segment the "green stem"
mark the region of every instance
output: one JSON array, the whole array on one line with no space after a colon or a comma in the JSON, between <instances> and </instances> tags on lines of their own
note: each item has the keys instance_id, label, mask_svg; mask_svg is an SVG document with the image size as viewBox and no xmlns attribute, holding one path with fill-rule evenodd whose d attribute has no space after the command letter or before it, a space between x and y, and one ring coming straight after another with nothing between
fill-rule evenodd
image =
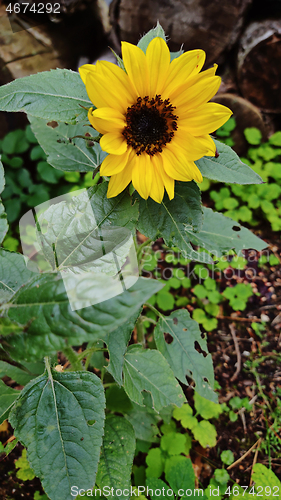
<instances>
[{"instance_id":1,"label":"green stem","mask_svg":"<svg viewBox=\"0 0 281 500\"><path fill-rule=\"evenodd\" d=\"M137 258L139 266L140 266L142 258L142 254L143 248L144 248L149 245L153 240L149 238L140 245L137 248Z\"/></svg>"},{"instance_id":2,"label":"green stem","mask_svg":"<svg viewBox=\"0 0 281 500\"><path fill-rule=\"evenodd\" d=\"M98 182L100 178L100 172L98 172L95 176L93 180L93 182L92 186L96 185Z\"/></svg>"},{"instance_id":3,"label":"green stem","mask_svg":"<svg viewBox=\"0 0 281 500\"><path fill-rule=\"evenodd\" d=\"M137 338L138 342L141 343L145 348L145 333L143 323L141 315L136 322Z\"/></svg>"},{"instance_id":4,"label":"green stem","mask_svg":"<svg viewBox=\"0 0 281 500\"><path fill-rule=\"evenodd\" d=\"M148 303L145 303L144 306L147 307L155 313L158 317L162 318L163 316L155 307Z\"/></svg>"},{"instance_id":5,"label":"green stem","mask_svg":"<svg viewBox=\"0 0 281 500\"><path fill-rule=\"evenodd\" d=\"M48 374L50 381L53 377L52 376L50 362L50 358L46 356L45 358L44 356L44 360L45 364Z\"/></svg>"},{"instance_id":6,"label":"green stem","mask_svg":"<svg viewBox=\"0 0 281 500\"><path fill-rule=\"evenodd\" d=\"M72 370L75 371L79 371L84 370L83 364L82 363L79 359L79 355L70 347L65 347L63 351L63 352L71 364Z\"/></svg>"},{"instance_id":7,"label":"green stem","mask_svg":"<svg viewBox=\"0 0 281 500\"><path fill-rule=\"evenodd\" d=\"M155 325L157 324L157 320L156 322L155 320L151 318L146 316L142 316L142 320L145 321L147 321Z\"/></svg>"}]
</instances>

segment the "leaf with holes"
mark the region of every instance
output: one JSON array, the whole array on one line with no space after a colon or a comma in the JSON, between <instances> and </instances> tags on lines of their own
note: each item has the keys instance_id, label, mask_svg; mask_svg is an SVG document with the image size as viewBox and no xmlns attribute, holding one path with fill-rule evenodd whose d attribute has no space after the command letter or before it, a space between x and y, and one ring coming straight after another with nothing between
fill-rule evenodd
<instances>
[{"instance_id":1,"label":"leaf with holes","mask_svg":"<svg viewBox=\"0 0 281 500\"><path fill-rule=\"evenodd\" d=\"M263 183L262 178L247 165L241 161L235 151L225 144L224 144L219 141L214 139L219 157L203 157L195 162L204 177L217 181L226 183L243 184L259 184Z\"/></svg>"},{"instance_id":2,"label":"leaf with holes","mask_svg":"<svg viewBox=\"0 0 281 500\"><path fill-rule=\"evenodd\" d=\"M123 495L117 496L114 494L104 495L114 499L118 498L124 500L130 497L129 492L131 484L130 481L136 441L133 426L123 417L109 415L106 419L104 432L104 436L96 481L100 489L106 488L115 490L120 489ZM128 489L128 495L124 494L124 489Z\"/></svg>"},{"instance_id":3,"label":"leaf with holes","mask_svg":"<svg viewBox=\"0 0 281 500\"><path fill-rule=\"evenodd\" d=\"M71 496L71 486L78 484L80 488L88 489L93 488L99 459L103 433L105 400L102 383L97 376L89 372L77 372L59 373L55 371L45 374L33 380L25 387L10 414L9 420L14 429L15 434L27 449L29 462L36 475L41 479L43 487L51 500L68 500Z\"/></svg>"},{"instance_id":4,"label":"leaf with holes","mask_svg":"<svg viewBox=\"0 0 281 500\"><path fill-rule=\"evenodd\" d=\"M217 401L217 396L214 392L214 375L211 355L208 352L206 340L202 335L197 322L191 319L187 310L179 310L173 312L170 316L166 317L161 315L154 331L155 341L158 349L166 359L172 369L174 374L183 384L187 384L186 375L195 381L195 390L203 397L215 402ZM172 336L172 342L168 343L164 340L167 333Z\"/></svg>"},{"instance_id":5,"label":"leaf with holes","mask_svg":"<svg viewBox=\"0 0 281 500\"><path fill-rule=\"evenodd\" d=\"M39 143L47 155L47 160L50 165L60 170L85 172L95 170L102 162L106 155L101 149L98 142L92 142L91 146L87 144L86 140L78 136L84 136L88 134L98 139L98 135L92 127L81 124L71 125L60 122L56 124L51 122L49 126L45 119L29 116L32 129Z\"/></svg>"},{"instance_id":6,"label":"leaf with holes","mask_svg":"<svg viewBox=\"0 0 281 500\"><path fill-rule=\"evenodd\" d=\"M218 257L222 256L226 252L232 249L237 253L244 249L253 249L260 251L268 246L263 240L256 236L249 230L245 228L238 223L218 212L214 212L209 208L204 208L204 218L203 225L199 233L195 233L188 229L186 230L192 243L206 249L208 251Z\"/></svg>"},{"instance_id":7,"label":"leaf with holes","mask_svg":"<svg viewBox=\"0 0 281 500\"><path fill-rule=\"evenodd\" d=\"M143 401L142 390L151 393L153 403L153 407L157 412L163 407L172 404L180 406L184 403L185 398L179 384L174 377L172 371L162 354L155 350L144 350L138 346L133 346L127 352L125 356L125 360L123 372L124 376L124 388L131 400L140 405L143 405Z\"/></svg>"},{"instance_id":8,"label":"leaf with holes","mask_svg":"<svg viewBox=\"0 0 281 500\"><path fill-rule=\"evenodd\" d=\"M93 106L87 95L86 89L78 73L67 69L57 69L43 72L17 79L0 88L0 111L14 112L23 111L30 115L48 120L55 120L68 123L75 123L83 121L87 118L87 109Z\"/></svg>"},{"instance_id":9,"label":"leaf with holes","mask_svg":"<svg viewBox=\"0 0 281 500\"><path fill-rule=\"evenodd\" d=\"M161 204L156 203L149 197L147 201L140 198L140 213L137 227L140 232L153 240L163 237L167 246L176 246L184 253L186 257L194 260L206 262L212 262L212 259L205 253L198 253L192 248L188 231L200 231L202 224L202 211L200 191L196 183L194 181L181 184L176 183L174 199L170 201L166 194Z\"/></svg>"}]
</instances>

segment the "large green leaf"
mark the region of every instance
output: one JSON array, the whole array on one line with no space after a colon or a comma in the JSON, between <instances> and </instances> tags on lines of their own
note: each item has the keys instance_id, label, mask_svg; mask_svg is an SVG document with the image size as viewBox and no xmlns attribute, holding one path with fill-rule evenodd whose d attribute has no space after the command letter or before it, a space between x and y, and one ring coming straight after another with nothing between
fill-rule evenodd
<instances>
[{"instance_id":1,"label":"large green leaf","mask_svg":"<svg viewBox=\"0 0 281 500\"><path fill-rule=\"evenodd\" d=\"M25 387L10 414L9 420L14 429L15 434L27 449L29 462L35 473L39 477L46 492L51 500L69 500L71 496L71 487L77 485L86 490L94 486L95 478L99 459L103 433L105 401L103 387L99 378L90 372L77 372L59 373L54 371L36 378Z\"/></svg>"},{"instance_id":2,"label":"large green leaf","mask_svg":"<svg viewBox=\"0 0 281 500\"><path fill-rule=\"evenodd\" d=\"M147 200L140 199L140 211L139 220L137 226L140 232L153 240L163 237L167 245L179 247L182 252L190 259L206 262L206 259L212 261L208 254L195 252L190 243L190 239L187 233L188 230L192 231L200 231L202 224L202 210L200 194L200 190L194 181L186 183L176 184L175 193L175 198L170 202L166 194L161 204L156 203L150 198Z\"/></svg>"},{"instance_id":3,"label":"large green leaf","mask_svg":"<svg viewBox=\"0 0 281 500\"><path fill-rule=\"evenodd\" d=\"M28 270L23 256L24 255L16 253L7 251L1 248L0 251L0 304L4 300L8 300L21 286L25 284L33 278L34 278L34 273Z\"/></svg>"},{"instance_id":4,"label":"large green leaf","mask_svg":"<svg viewBox=\"0 0 281 500\"><path fill-rule=\"evenodd\" d=\"M87 95L85 86L82 81L78 73L70 70L62 69L56 69L20 78L0 88L0 110L14 112L23 111L30 115L48 120L55 120L70 123L76 123L87 119L87 111L82 107L90 108L92 104Z\"/></svg>"},{"instance_id":5,"label":"large green leaf","mask_svg":"<svg viewBox=\"0 0 281 500\"><path fill-rule=\"evenodd\" d=\"M210 209L204 207L204 220L201 232L196 234L188 229L186 231L192 243L206 249L214 255L219 257L231 249L234 249L237 253L244 249L253 249L260 251L268 246L266 243L258 237L254 235L251 231L245 228L238 223L218 212L214 212Z\"/></svg>"},{"instance_id":6,"label":"large green leaf","mask_svg":"<svg viewBox=\"0 0 281 500\"><path fill-rule=\"evenodd\" d=\"M81 271L94 272L98 281L97 272L100 276L97 292L99 299L101 296L101 288L105 286L104 293L108 298L108 284L104 282L104 274L115 276L117 271L116 259L120 268L123 266L131 250L135 253L135 247L129 227L119 227L106 225L105 220L97 221L96 214L96 204L95 195L89 199L87 191L77 191L75 196L66 196L58 203L49 206L37 216L37 224L34 237L42 251L36 256L39 267L45 270L48 261L50 270L57 269L65 271L71 270L70 280L73 280L73 273L81 273ZM91 292L91 297L94 297L93 276L81 277L81 279L90 280ZM138 270L135 255L135 265L131 261L131 268L133 276ZM129 210L124 224L131 222ZM131 211L136 212L136 206ZM112 219L108 213L107 218ZM123 196L124 202L127 197Z\"/></svg>"},{"instance_id":7,"label":"large green leaf","mask_svg":"<svg viewBox=\"0 0 281 500\"><path fill-rule=\"evenodd\" d=\"M134 326L140 314L141 309L139 309L128 319L126 323L121 325L120 327L113 331L108 333L105 339L109 353L110 358L110 362L107 369L111 374L119 385L121 386L123 382L122 378L122 374L124 362L124 358L129 340L130 340Z\"/></svg>"},{"instance_id":8,"label":"large green leaf","mask_svg":"<svg viewBox=\"0 0 281 500\"><path fill-rule=\"evenodd\" d=\"M257 174L247 165L241 161L236 153L228 146L214 139L219 156L217 157L204 157L195 162L200 170L203 176L213 180L220 181L225 183L246 184L258 184L263 183L262 178Z\"/></svg>"},{"instance_id":9,"label":"large green leaf","mask_svg":"<svg viewBox=\"0 0 281 500\"><path fill-rule=\"evenodd\" d=\"M72 311L67 297L62 279L53 274L47 274L38 277L28 284L14 295L11 302L3 305L2 309L7 311L10 319L25 325L29 325L21 335L17 334L6 337L7 349L15 359L37 360L45 355L51 354L64 349L65 345L79 345L87 341L105 340L107 335L122 325L126 325L131 316L135 315L144 302L161 288L162 284L154 280L140 278L132 287L121 294L101 303L76 311Z\"/></svg>"},{"instance_id":10,"label":"large green leaf","mask_svg":"<svg viewBox=\"0 0 281 500\"><path fill-rule=\"evenodd\" d=\"M15 390L8 386L1 380L0 381L0 426L3 421L7 419L10 411L19 395L21 391Z\"/></svg>"},{"instance_id":11,"label":"large green leaf","mask_svg":"<svg viewBox=\"0 0 281 500\"><path fill-rule=\"evenodd\" d=\"M99 227L110 226L127 227L131 230L134 230L137 223L138 215L138 203L136 202L132 203L132 199L126 191L124 191L117 196L112 198L107 198L107 193L108 183L104 181L103 183L88 190L89 197L96 221Z\"/></svg>"},{"instance_id":12,"label":"large green leaf","mask_svg":"<svg viewBox=\"0 0 281 500\"><path fill-rule=\"evenodd\" d=\"M92 147L88 147L85 140L75 136L85 136L86 133L98 137L98 135L92 127L81 124L75 125L69 125L65 123L60 123L54 128L48 125L46 120L30 116L29 117L32 129L39 143L47 155L47 162L59 170L85 172L92 171L101 164L106 155L101 149L99 143L94 142Z\"/></svg>"},{"instance_id":13,"label":"large green leaf","mask_svg":"<svg viewBox=\"0 0 281 500\"><path fill-rule=\"evenodd\" d=\"M104 494L113 499L119 498L123 500L130 497L130 488L131 484L130 480L136 442L133 426L123 417L109 415L106 420L105 424L104 437L101 449L101 453L96 482L100 489L108 486L108 490L112 488L115 493L117 489L121 489L122 494L117 496L116 494L110 495ZM128 494L123 490L127 490Z\"/></svg>"},{"instance_id":14,"label":"large green leaf","mask_svg":"<svg viewBox=\"0 0 281 500\"><path fill-rule=\"evenodd\" d=\"M174 377L172 371L167 362L160 352L153 350L144 350L136 346L126 352L124 367L124 388L131 400L140 405L143 405L143 399L142 390L151 393L153 403L153 407L157 412L163 407L172 404L180 406L184 403L185 399L184 395L179 384Z\"/></svg>"},{"instance_id":15,"label":"large green leaf","mask_svg":"<svg viewBox=\"0 0 281 500\"><path fill-rule=\"evenodd\" d=\"M195 381L195 390L203 397L212 401L217 401L217 397L213 390L214 384L214 378L212 358L208 351L206 339L202 338L200 329L198 323L191 319L187 310L179 310L174 312L168 317L161 315L154 331L155 340L157 347L166 359L172 369L174 374L183 384L187 384L186 375ZM165 339L165 334L171 335L173 339L171 343L167 343Z\"/></svg>"}]
</instances>

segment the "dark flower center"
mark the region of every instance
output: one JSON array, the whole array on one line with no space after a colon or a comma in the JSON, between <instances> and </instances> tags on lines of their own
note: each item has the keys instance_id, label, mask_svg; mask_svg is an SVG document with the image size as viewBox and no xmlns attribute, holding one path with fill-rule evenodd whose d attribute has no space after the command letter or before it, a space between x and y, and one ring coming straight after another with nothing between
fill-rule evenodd
<instances>
[{"instance_id":1,"label":"dark flower center","mask_svg":"<svg viewBox=\"0 0 281 500\"><path fill-rule=\"evenodd\" d=\"M162 152L162 148L169 142L171 142L174 132L177 128L177 116L172 112L176 109L170 103L169 99L163 101L159 95L149 100L148 96L143 98L139 97L136 103L127 109L126 116L126 120L127 124L122 133L127 140L127 144L135 149L137 156L144 152L152 156L158 152Z\"/></svg>"}]
</instances>

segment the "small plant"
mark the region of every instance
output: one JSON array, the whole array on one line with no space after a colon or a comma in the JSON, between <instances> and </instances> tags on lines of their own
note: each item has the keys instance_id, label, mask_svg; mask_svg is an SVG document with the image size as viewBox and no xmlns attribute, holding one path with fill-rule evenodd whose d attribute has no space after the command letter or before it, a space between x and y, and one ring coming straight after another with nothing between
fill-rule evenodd
<instances>
[{"instance_id":1,"label":"small plant","mask_svg":"<svg viewBox=\"0 0 281 500\"><path fill-rule=\"evenodd\" d=\"M217 210L223 211L225 215L235 220L245 222L253 226L257 226L261 220L270 220L272 231L279 231L281 228L281 204L280 200L281 188L281 132L279 131L274 134L269 138L268 142L262 143L262 135L259 129L253 127L251 128L246 128L244 132L246 140L249 144L247 156L242 160L259 174L267 184L263 184L255 188L250 185L231 185L214 190L210 188L214 184L208 181L208 185L203 186L204 191L210 189L210 197L213 201ZM230 118L228 122L219 129L216 134L225 144L234 145L230 134L235 127L235 122L234 118Z\"/></svg>"},{"instance_id":2,"label":"small plant","mask_svg":"<svg viewBox=\"0 0 281 500\"><path fill-rule=\"evenodd\" d=\"M222 294L226 298L229 300L229 303L233 310L238 311L242 311L246 308L248 299L250 297L253 295L253 291L251 285L243 283L239 283L233 287L227 287Z\"/></svg>"}]
</instances>

